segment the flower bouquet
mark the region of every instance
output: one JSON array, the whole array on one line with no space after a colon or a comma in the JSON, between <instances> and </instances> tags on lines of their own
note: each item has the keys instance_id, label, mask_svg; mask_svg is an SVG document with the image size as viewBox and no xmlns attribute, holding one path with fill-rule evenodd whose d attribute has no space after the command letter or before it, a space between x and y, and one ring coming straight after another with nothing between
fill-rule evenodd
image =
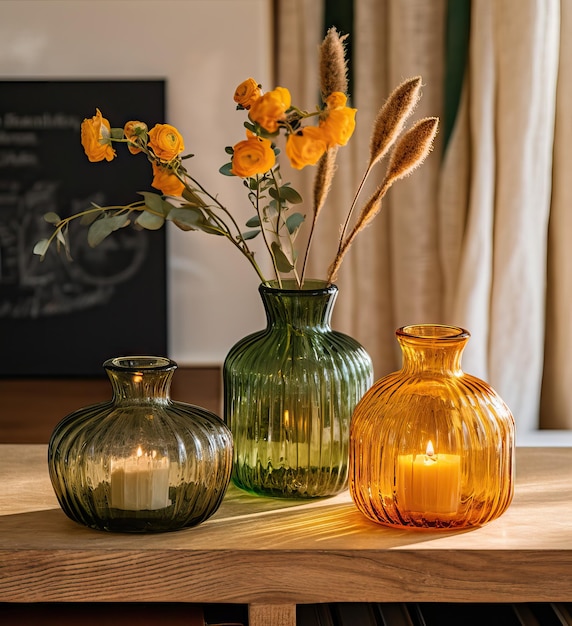
<instances>
[{"instance_id":1,"label":"flower bouquet","mask_svg":"<svg viewBox=\"0 0 572 626\"><path fill-rule=\"evenodd\" d=\"M115 145L123 143L132 155L143 155L150 163L153 176L152 185L160 193L140 192L140 198L125 206L93 206L65 218L49 211L43 218L55 227L51 236L36 243L33 252L43 258L53 242L71 258L68 231L70 221L78 219L88 227L87 238L90 246L95 247L115 231L128 226L154 230L169 222L181 229L225 237L250 262L263 284L274 278L279 286L286 277L299 288L304 287L308 258L317 221L325 205L334 174L337 151L348 142L354 131L356 110L348 106L345 38L331 28L320 46L321 103L310 112L293 105L289 90L281 86L264 93L256 80L249 78L237 87L234 94L237 109L246 113L245 139L225 150L231 159L219 169L222 174L242 179L254 213L244 226L238 223L232 212L215 193L206 189L193 175L191 154L185 154L184 138L171 124L158 124L149 130L144 121L129 121L121 128L113 128L98 109L93 117L84 120L81 129L81 141L88 159L93 162L112 161L116 155ZM337 252L329 267L326 283L334 282L343 259L357 236L378 213L383 198L393 183L406 176L421 164L432 148L439 120L433 117L422 119L404 132L405 124L420 97L421 77L413 77L397 87L377 114L371 138L369 161L340 231ZM316 167L308 234L301 252L294 243L307 216L293 208L302 204L302 197L282 176L278 142L284 139L286 156L292 168ZM378 187L357 212L361 189L377 164L388 155L389 160L384 177ZM250 242L257 237L262 237L273 268L273 277L264 276Z\"/></svg>"}]
</instances>

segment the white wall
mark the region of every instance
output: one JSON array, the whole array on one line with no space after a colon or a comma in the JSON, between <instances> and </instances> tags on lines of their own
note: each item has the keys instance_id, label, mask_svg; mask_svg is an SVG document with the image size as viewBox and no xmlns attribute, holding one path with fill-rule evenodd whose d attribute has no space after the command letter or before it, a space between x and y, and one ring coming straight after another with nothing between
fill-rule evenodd
<instances>
[{"instance_id":1,"label":"white wall","mask_svg":"<svg viewBox=\"0 0 572 626\"><path fill-rule=\"evenodd\" d=\"M186 151L197 155L193 160L194 173L210 190L216 190L229 207L240 209L242 224L250 215L241 180L221 176L217 170L227 159L223 148L245 138L242 118L236 113L232 98L235 86L250 75L270 88L271 52L271 0L0 0L0 78L76 78L165 78L167 82L167 121L176 126L185 137ZM169 231L169 356L181 364L219 364L236 339L264 325L264 316L257 292L258 278L247 262L226 240L196 232L183 233L174 228ZM124 120L110 120L112 124L121 125Z\"/></svg>"}]
</instances>

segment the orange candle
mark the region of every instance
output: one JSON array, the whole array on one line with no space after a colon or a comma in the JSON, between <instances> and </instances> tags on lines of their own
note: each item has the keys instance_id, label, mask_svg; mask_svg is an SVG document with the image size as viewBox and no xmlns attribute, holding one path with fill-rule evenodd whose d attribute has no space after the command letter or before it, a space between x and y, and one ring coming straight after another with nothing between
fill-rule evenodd
<instances>
[{"instance_id":1,"label":"orange candle","mask_svg":"<svg viewBox=\"0 0 572 626\"><path fill-rule=\"evenodd\" d=\"M425 453L414 455L402 455L398 456L396 483L396 495L401 509L423 514L424 518L431 519L457 514L460 498L461 474L461 459L460 455L444 454L436 454L431 441L429 441Z\"/></svg>"}]
</instances>

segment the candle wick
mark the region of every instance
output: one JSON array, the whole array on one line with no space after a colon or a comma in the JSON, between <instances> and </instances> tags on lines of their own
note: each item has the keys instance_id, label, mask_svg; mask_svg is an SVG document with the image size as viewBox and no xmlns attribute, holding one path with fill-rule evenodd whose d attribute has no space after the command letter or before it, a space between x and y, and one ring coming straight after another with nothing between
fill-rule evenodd
<instances>
[{"instance_id":1,"label":"candle wick","mask_svg":"<svg viewBox=\"0 0 572 626\"><path fill-rule=\"evenodd\" d=\"M432 463L436 463L437 459L434 454L433 452L426 452L425 457L425 462L428 464Z\"/></svg>"}]
</instances>

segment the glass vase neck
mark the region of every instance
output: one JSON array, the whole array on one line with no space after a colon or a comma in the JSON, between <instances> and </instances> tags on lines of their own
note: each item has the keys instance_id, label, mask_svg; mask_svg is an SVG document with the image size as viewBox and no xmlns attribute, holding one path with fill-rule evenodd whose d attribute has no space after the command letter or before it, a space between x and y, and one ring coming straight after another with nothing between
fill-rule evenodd
<instances>
[{"instance_id":1,"label":"glass vase neck","mask_svg":"<svg viewBox=\"0 0 572 626\"><path fill-rule=\"evenodd\" d=\"M170 387L173 374L177 366L175 362L163 357L141 356L128 356L109 359L103 365L111 382L113 393L113 401L117 403L127 402L132 403L144 402L163 403L169 402Z\"/></svg>"},{"instance_id":2,"label":"glass vase neck","mask_svg":"<svg viewBox=\"0 0 572 626\"><path fill-rule=\"evenodd\" d=\"M269 281L258 286L266 312L268 327L286 325L298 328L304 328L311 327L326 330L330 329L332 313L338 291L336 286L320 280L306 280L302 289L298 289L294 280L283 280L280 287L276 281Z\"/></svg>"},{"instance_id":3,"label":"glass vase neck","mask_svg":"<svg viewBox=\"0 0 572 626\"><path fill-rule=\"evenodd\" d=\"M434 324L422 324L402 327L395 332L402 351L403 361L402 370L411 373L429 373L433 372L446 373L453 375L462 375L461 361L463 351L470 336L469 332L460 327Z\"/></svg>"}]
</instances>

